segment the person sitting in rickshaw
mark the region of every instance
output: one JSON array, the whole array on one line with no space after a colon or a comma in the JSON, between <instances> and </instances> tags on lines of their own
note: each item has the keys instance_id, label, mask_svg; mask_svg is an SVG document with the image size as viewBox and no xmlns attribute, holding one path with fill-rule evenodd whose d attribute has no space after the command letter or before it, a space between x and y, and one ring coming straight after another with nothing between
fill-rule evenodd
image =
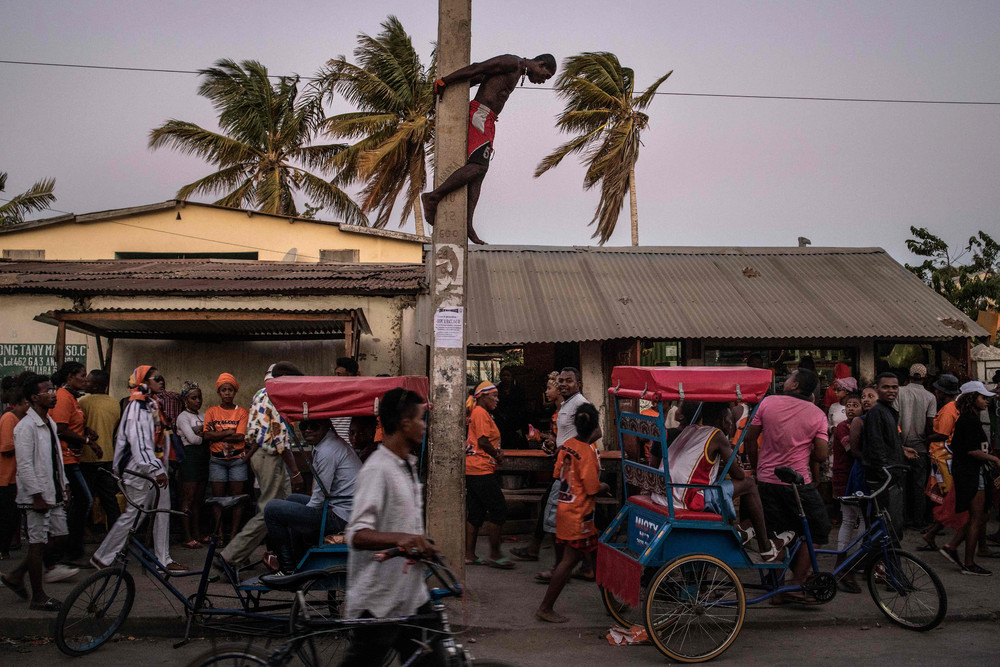
<instances>
[{"instance_id":1,"label":"person sitting in rickshaw","mask_svg":"<svg viewBox=\"0 0 1000 667\"><path fill-rule=\"evenodd\" d=\"M272 500L265 505L264 518L270 540L279 564L280 571L284 574L292 573L310 544L317 542L324 515L324 503L329 492L326 517L326 534L343 532L351 515L356 478L362 464L354 450L334 432L329 419L299 421L299 427L305 442L313 447L313 467L315 471L311 496L292 494L283 500Z\"/></svg>"},{"instance_id":2,"label":"person sitting in rickshaw","mask_svg":"<svg viewBox=\"0 0 1000 667\"><path fill-rule=\"evenodd\" d=\"M773 562L780 559L785 546L795 538L791 530L772 539L768 537L762 504L754 480L747 477L737 461L730 469L730 479L718 480L719 472L734 454L730 438L733 429L732 414L728 404L707 402L702 404L700 421L687 426L670 446L668 452L670 480L677 484L717 485L722 487L722 499L717 491L698 488L676 487L672 489L674 509L713 512L724 516L737 517L733 501L734 497L740 497L747 508L756 538L758 549L764 562ZM652 501L665 507L669 501L662 494L652 493ZM682 409L684 413L693 415L698 405L688 402ZM745 542L752 538L741 530Z\"/></svg>"},{"instance_id":3,"label":"person sitting in rickshaw","mask_svg":"<svg viewBox=\"0 0 1000 667\"><path fill-rule=\"evenodd\" d=\"M376 417L372 416L355 416L351 418L349 430L350 444L362 463L375 451L378 445L376 438L378 431L378 421Z\"/></svg>"}]
</instances>

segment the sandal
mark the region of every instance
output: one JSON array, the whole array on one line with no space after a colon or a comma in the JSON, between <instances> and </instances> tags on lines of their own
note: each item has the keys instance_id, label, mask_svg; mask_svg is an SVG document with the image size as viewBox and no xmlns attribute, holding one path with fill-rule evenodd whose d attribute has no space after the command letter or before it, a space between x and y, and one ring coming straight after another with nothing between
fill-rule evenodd
<instances>
[{"instance_id":1,"label":"sandal","mask_svg":"<svg viewBox=\"0 0 1000 667\"><path fill-rule=\"evenodd\" d=\"M506 557L502 557L495 560L486 560L485 564L491 568L509 570L516 568L516 564Z\"/></svg>"},{"instance_id":2,"label":"sandal","mask_svg":"<svg viewBox=\"0 0 1000 667\"><path fill-rule=\"evenodd\" d=\"M477 566L481 566L489 564L485 559L478 557L472 561L466 560L465 563L466 565Z\"/></svg>"},{"instance_id":3,"label":"sandal","mask_svg":"<svg viewBox=\"0 0 1000 667\"><path fill-rule=\"evenodd\" d=\"M576 572L571 575L571 578L585 581L590 582L596 581L596 574L592 573L587 574L579 572Z\"/></svg>"},{"instance_id":4,"label":"sandal","mask_svg":"<svg viewBox=\"0 0 1000 667\"><path fill-rule=\"evenodd\" d=\"M548 584L551 580L551 573L547 574L543 572L535 574L534 580L538 583Z\"/></svg>"},{"instance_id":5,"label":"sandal","mask_svg":"<svg viewBox=\"0 0 1000 667\"><path fill-rule=\"evenodd\" d=\"M184 543L183 542L183 546L189 549L198 549L203 548L204 545L198 540L193 539L189 541Z\"/></svg>"},{"instance_id":6,"label":"sandal","mask_svg":"<svg viewBox=\"0 0 1000 667\"><path fill-rule=\"evenodd\" d=\"M934 545L926 544L917 547L916 551L921 552L936 552L940 549Z\"/></svg>"},{"instance_id":7,"label":"sandal","mask_svg":"<svg viewBox=\"0 0 1000 667\"><path fill-rule=\"evenodd\" d=\"M23 600L28 600L29 596L28 592L23 582L19 584L15 584L7 580L5 576L0 577L0 581L2 585L10 590Z\"/></svg>"},{"instance_id":8,"label":"sandal","mask_svg":"<svg viewBox=\"0 0 1000 667\"><path fill-rule=\"evenodd\" d=\"M29 605L30 610L57 612L62 608L62 602L53 598L49 598L43 603L39 604L33 603Z\"/></svg>"},{"instance_id":9,"label":"sandal","mask_svg":"<svg viewBox=\"0 0 1000 667\"><path fill-rule=\"evenodd\" d=\"M523 561L538 561L539 559L538 555L530 553L527 547L515 547L510 550L511 555L517 559Z\"/></svg>"},{"instance_id":10,"label":"sandal","mask_svg":"<svg viewBox=\"0 0 1000 667\"><path fill-rule=\"evenodd\" d=\"M203 545L207 545L211 542L212 538L211 536L205 536L197 540Z\"/></svg>"}]
</instances>

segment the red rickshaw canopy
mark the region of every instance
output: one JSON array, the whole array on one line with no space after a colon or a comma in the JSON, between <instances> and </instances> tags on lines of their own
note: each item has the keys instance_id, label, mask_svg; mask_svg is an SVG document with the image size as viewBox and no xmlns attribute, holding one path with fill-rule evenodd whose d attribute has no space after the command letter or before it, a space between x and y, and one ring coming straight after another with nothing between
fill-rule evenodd
<instances>
[{"instance_id":1,"label":"red rickshaw canopy","mask_svg":"<svg viewBox=\"0 0 1000 667\"><path fill-rule=\"evenodd\" d=\"M371 377L337 377L283 376L265 381L265 386L270 400L283 417L290 421L355 416L377 416L378 402L385 393L398 387L414 391L427 400L429 384L425 376Z\"/></svg>"},{"instance_id":2,"label":"red rickshaw canopy","mask_svg":"<svg viewBox=\"0 0 1000 667\"><path fill-rule=\"evenodd\" d=\"M742 401L749 403L757 403L763 398L771 385L772 375L771 370L744 367L656 367L618 366L612 370L610 394L625 398L640 398L656 402L685 399L711 402Z\"/></svg>"}]
</instances>

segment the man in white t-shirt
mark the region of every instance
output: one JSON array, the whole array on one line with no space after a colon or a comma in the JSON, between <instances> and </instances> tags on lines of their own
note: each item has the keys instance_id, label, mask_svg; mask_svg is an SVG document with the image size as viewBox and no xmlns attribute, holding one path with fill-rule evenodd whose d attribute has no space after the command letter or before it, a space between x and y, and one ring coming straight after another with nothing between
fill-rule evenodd
<instances>
[{"instance_id":1,"label":"man in white t-shirt","mask_svg":"<svg viewBox=\"0 0 1000 667\"><path fill-rule=\"evenodd\" d=\"M582 382L579 370L573 367L564 367L557 378L557 386L560 394L564 399L557 416L557 436L556 443L559 447L568 440L577 436L577 432L574 423L574 416L581 405L591 403L582 395Z\"/></svg>"}]
</instances>

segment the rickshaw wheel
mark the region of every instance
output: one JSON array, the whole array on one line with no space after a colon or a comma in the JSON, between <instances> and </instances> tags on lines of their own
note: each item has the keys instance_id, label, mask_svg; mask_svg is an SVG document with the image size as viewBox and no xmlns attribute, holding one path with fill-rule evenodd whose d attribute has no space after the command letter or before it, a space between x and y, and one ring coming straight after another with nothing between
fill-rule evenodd
<instances>
[{"instance_id":1,"label":"rickshaw wheel","mask_svg":"<svg viewBox=\"0 0 1000 667\"><path fill-rule=\"evenodd\" d=\"M644 620L643 605L648 593L648 584L643 584L640 589L639 606L634 607L623 601L607 589L601 586L602 600L607 611L617 623L625 627L630 627L633 625L644 625Z\"/></svg>"},{"instance_id":2,"label":"rickshaw wheel","mask_svg":"<svg viewBox=\"0 0 1000 667\"><path fill-rule=\"evenodd\" d=\"M644 619L649 638L662 653L672 660L691 663L710 660L722 654L733 642L740 632L745 616L746 603L743 587L735 573L727 564L715 557L705 554L693 554L678 558L665 565L658 571L649 587L644 605Z\"/></svg>"}]
</instances>

